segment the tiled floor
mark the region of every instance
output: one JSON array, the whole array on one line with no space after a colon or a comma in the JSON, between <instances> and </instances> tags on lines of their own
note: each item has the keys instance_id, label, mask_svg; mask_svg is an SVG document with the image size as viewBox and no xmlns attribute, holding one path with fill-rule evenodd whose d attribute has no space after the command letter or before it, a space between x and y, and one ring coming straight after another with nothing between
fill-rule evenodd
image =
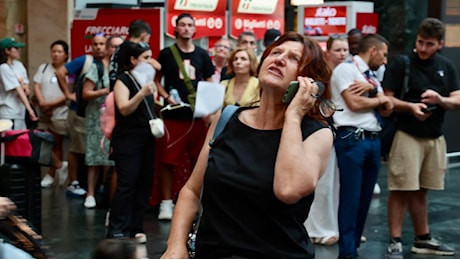
<instances>
[{"instance_id":1,"label":"tiled floor","mask_svg":"<svg viewBox=\"0 0 460 260\"><path fill-rule=\"evenodd\" d=\"M82 204L84 199L78 199L66 198L63 188L55 187L54 189L42 189L42 213L43 217L42 226L42 232L46 243L50 246L50 250L53 254L51 258L78 258L90 258L93 250L98 242L104 237L105 231L104 222L105 210L99 209L85 209ZM407 217L403 234L404 258L438 258L449 259L458 258L460 254L460 190L458 186L460 182L460 169L450 169L446 178L446 190L430 192L429 219L433 235L457 250L458 254L452 257L441 257L410 254L410 250L413 233L410 218ZM386 214L387 193L386 188L386 165L383 164L379 178L379 183L382 189L382 193L373 199L364 235L367 237L367 242L360 247L360 258L374 259L384 257L388 233ZM170 226L170 222L160 222L156 220L156 208L151 207L145 219L145 230L148 236L148 241L146 248L149 258L159 258L165 247ZM317 246L316 251L317 258L337 258L337 246Z\"/></svg>"}]
</instances>

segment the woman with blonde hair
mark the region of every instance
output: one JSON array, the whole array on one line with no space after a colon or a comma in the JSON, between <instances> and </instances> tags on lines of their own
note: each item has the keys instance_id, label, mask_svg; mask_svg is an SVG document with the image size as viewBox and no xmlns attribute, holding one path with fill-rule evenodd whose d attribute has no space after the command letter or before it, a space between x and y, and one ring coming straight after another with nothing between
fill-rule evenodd
<instances>
[{"instance_id":1,"label":"woman with blonde hair","mask_svg":"<svg viewBox=\"0 0 460 260\"><path fill-rule=\"evenodd\" d=\"M248 106L257 102L260 98L258 83L258 79L256 78L258 62L254 51L245 47L239 47L230 54L227 74L234 74L235 76L231 79L222 81L221 84L227 87L224 99L224 106L231 105Z\"/></svg>"}]
</instances>

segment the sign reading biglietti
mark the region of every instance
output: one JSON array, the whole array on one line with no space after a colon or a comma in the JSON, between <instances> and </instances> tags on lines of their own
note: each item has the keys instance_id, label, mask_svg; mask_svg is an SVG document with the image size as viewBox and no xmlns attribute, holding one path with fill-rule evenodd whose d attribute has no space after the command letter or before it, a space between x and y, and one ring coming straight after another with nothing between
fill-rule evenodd
<instances>
[{"instance_id":1,"label":"sign reading biglietti","mask_svg":"<svg viewBox=\"0 0 460 260\"><path fill-rule=\"evenodd\" d=\"M284 31L284 0L231 0L230 27L230 37L237 38L243 31L250 31L254 32L258 39L262 39L266 30L269 29L276 29L282 32Z\"/></svg>"},{"instance_id":2,"label":"sign reading biglietti","mask_svg":"<svg viewBox=\"0 0 460 260\"><path fill-rule=\"evenodd\" d=\"M226 8L227 0L167 0L166 19L166 34L170 37L174 37L174 31L176 18L182 13L189 13L195 18L196 34L194 38L211 37L220 37L226 34L227 23L226 22Z\"/></svg>"}]
</instances>

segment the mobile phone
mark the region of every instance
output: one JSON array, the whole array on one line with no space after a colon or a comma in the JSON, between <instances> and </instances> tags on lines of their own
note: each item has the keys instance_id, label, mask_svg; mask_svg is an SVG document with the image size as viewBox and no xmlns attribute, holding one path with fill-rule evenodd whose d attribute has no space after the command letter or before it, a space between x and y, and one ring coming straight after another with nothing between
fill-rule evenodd
<instances>
[{"instance_id":1,"label":"mobile phone","mask_svg":"<svg viewBox=\"0 0 460 260\"><path fill-rule=\"evenodd\" d=\"M297 81L291 81L282 99L282 103L287 104L289 104L290 103L297 92L299 87L299 82Z\"/></svg>"},{"instance_id":2,"label":"mobile phone","mask_svg":"<svg viewBox=\"0 0 460 260\"><path fill-rule=\"evenodd\" d=\"M430 113L435 111L437 107L435 106L428 106L427 108L423 108L422 111L422 112L426 113Z\"/></svg>"}]
</instances>

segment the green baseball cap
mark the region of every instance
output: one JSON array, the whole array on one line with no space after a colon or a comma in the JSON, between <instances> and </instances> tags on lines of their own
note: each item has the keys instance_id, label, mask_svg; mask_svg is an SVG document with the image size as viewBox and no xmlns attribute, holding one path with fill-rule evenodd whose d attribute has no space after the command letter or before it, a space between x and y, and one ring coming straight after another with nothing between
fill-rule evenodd
<instances>
[{"instance_id":1,"label":"green baseball cap","mask_svg":"<svg viewBox=\"0 0 460 260\"><path fill-rule=\"evenodd\" d=\"M13 48L11 47L21 48L25 46L25 43L21 43L16 41L14 37L6 37L1 40L0 41L0 49Z\"/></svg>"}]
</instances>

